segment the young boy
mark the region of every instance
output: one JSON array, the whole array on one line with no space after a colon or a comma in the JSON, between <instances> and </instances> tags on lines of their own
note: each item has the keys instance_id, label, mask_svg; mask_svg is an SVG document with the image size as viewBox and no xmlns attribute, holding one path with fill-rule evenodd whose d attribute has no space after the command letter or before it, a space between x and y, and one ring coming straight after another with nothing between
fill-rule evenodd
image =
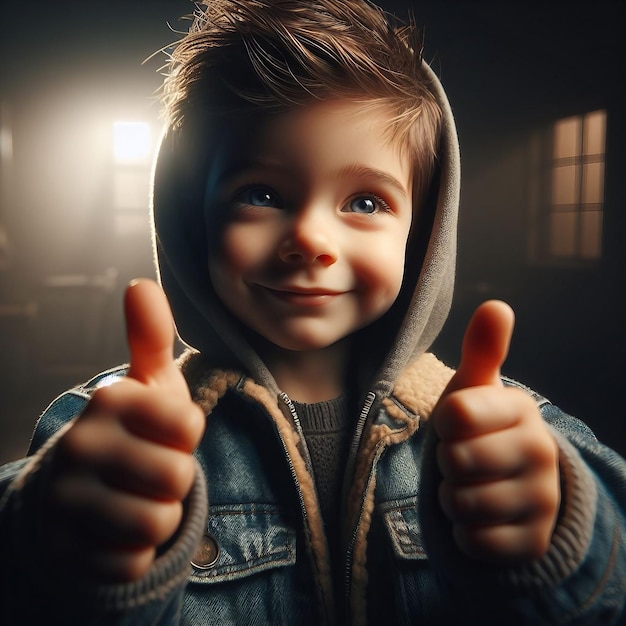
<instances>
[{"instance_id":1,"label":"young boy","mask_svg":"<svg viewBox=\"0 0 626 626\"><path fill-rule=\"evenodd\" d=\"M422 60L414 28L397 28L381 10L360 0L211 0L174 51L165 88L167 124L155 169L153 203L155 245L163 294L152 281L130 285L125 302L131 365L105 373L56 399L39 421L28 458L2 469L1 623L18 624L576 624L617 623L626 595L624 460L598 443L586 427L529 390L500 376L513 326L512 312L501 302L486 302L469 322L459 370L452 372L426 351L441 328L450 306L454 269L459 160L452 114L438 80ZM174 335L168 300L180 338L193 348L173 362Z\"/></svg>"}]
</instances>

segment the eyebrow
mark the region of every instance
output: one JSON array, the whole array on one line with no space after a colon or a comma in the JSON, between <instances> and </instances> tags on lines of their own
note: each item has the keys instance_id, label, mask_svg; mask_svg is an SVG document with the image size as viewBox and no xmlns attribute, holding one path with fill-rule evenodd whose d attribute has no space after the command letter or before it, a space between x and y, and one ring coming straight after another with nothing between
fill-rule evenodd
<instances>
[{"instance_id":1,"label":"eyebrow","mask_svg":"<svg viewBox=\"0 0 626 626\"><path fill-rule=\"evenodd\" d=\"M357 163L353 163L332 172L332 175L338 178L345 177L363 178L377 181L383 184L389 185L404 196L409 198L409 193L405 186L395 177L380 169ZM288 167L279 162L268 162L264 160L241 160L231 164L225 170L218 175L217 179L221 184L226 183L245 171L257 169L271 169L289 171Z\"/></svg>"},{"instance_id":2,"label":"eyebrow","mask_svg":"<svg viewBox=\"0 0 626 626\"><path fill-rule=\"evenodd\" d=\"M356 163L353 163L338 170L334 173L338 177L346 176L350 177L365 178L373 179L379 182L391 186L407 198L409 195L408 191L402 183L393 176L379 169Z\"/></svg>"},{"instance_id":3,"label":"eyebrow","mask_svg":"<svg viewBox=\"0 0 626 626\"><path fill-rule=\"evenodd\" d=\"M257 170L261 171L268 170L280 171L282 170L286 172L289 169L280 162L261 160L263 159L255 160L242 159L229 164L223 171L218 173L216 180L221 184L226 183L240 175L247 172Z\"/></svg>"}]
</instances>

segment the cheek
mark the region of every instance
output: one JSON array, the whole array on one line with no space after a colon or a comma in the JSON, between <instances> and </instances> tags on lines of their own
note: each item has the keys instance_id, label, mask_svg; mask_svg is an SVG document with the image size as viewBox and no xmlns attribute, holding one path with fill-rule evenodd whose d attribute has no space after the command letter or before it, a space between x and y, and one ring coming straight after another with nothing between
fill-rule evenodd
<instances>
[{"instance_id":1,"label":"cheek","mask_svg":"<svg viewBox=\"0 0 626 626\"><path fill-rule=\"evenodd\" d=\"M236 234L227 229L223 232L221 245L209 256L208 265L210 281L216 293L223 303L228 306L238 291L237 286L246 272L250 262L248 249Z\"/></svg>"},{"instance_id":2,"label":"cheek","mask_svg":"<svg viewBox=\"0 0 626 626\"><path fill-rule=\"evenodd\" d=\"M395 300L400 290L404 274L405 256L403 246L380 243L374 246L367 246L368 254L360 257L359 262L353 265L357 272L364 291L372 299L372 303L381 306L391 306Z\"/></svg>"},{"instance_id":3,"label":"cheek","mask_svg":"<svg viewBox=\"0 0 626 626\"><path fill-rule=\"evenodd\" d=\"M226 227L222 233L221 244L218 251L209 262L213 272L231 280L235 280L252 271L262 262L265 251L261 244L262 238L254 234L250 233L248 229L240 227Z\"/></svg>"}]
</instances>

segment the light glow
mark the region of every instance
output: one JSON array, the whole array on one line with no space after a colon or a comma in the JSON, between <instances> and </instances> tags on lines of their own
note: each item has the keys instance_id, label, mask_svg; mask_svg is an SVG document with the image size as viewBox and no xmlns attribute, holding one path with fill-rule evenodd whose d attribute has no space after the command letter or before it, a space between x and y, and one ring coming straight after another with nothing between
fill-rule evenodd
<instances>
[{"instance_id":1,"label":"light glow","mask_svg":"<svg viewBox=\"0 0 626 626\"><path fill-rule=\"evenodd\" d=\"M129 121L118 121L113 124L114 159L116 163L126 165L145 164L149 161L152 145L152 141L151 130L149 124L145 122Z\"/></svg>"}]
</instances>

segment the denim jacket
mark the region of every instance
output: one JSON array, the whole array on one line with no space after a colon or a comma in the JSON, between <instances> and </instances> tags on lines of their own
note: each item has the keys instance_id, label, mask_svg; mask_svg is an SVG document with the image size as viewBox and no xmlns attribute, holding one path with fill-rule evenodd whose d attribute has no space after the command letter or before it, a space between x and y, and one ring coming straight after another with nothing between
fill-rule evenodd
<instances>
[{"instance_id":1,"label":"denim jacket","mask_svg":"<svg viewBox=\"0 0 626 626\"><path fill-rule=\"evenodd\" d=\"M2 470L2 609L8 624L194 625L199 624L489 624L617 624L626 599L626 547L624 518L626 506L626 464L618 455L598 443L587 427L529 390L554 433L560 449L563 506L549 552L538 562L523 568L487 567L456 552L449 528L433 497L437 481L427 417L452 372L428 353L409 367L391 395L383 400L370 393L360 415L353 452L347 462L343 518L345 579L333 586L326 543L308 456L293 406L287 397L274 399L265 388L238 373L206 369L198 354L181 364L197 401L207 412L207 430L197 452L198 474L180 531L143 580L127 585L94 587L77 576L71 580L55 579L54 564L35 560L46 552L31 518L46 514L37 510L37 491L45 487L46 459L60 428L81 410L93 389L123 375L123 369L109 371L58 398L41 417L33 440L31 461L11 464Z\"/></svg>"}]
</instances>

